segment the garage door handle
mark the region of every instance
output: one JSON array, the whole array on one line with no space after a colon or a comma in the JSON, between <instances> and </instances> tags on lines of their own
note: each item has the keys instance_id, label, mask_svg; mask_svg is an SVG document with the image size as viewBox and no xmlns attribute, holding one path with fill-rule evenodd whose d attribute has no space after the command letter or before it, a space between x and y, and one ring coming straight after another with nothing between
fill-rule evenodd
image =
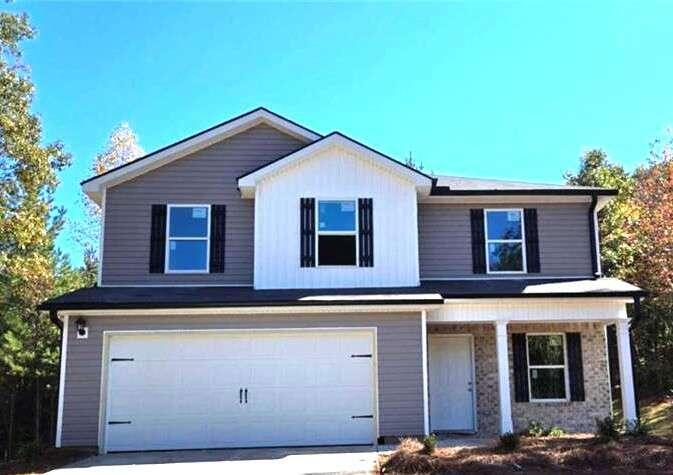
<instances>
[{"instance_id":1,"label":"garage door handle","mask_svg":"<svg viewBox=\"0 0 673 475\"><path fill-rule=\"evenodd\" d=\"M246 405L248 402L248 390L249 389L245 388L244 394L245 400Z\"/></svg>"},{"instance_id":2,"label":"garage door handle","mask_svg":"<svg viewBox=\"0 0 673 475\"><path fill-rule=\"evenodd\" d=\"M373 419L373 415L355 415L350 417L353 419Z\"/></svg>"},{"instance_id":3,"label":"garage door handle","mask_svg":"<svg viewBox=\"0 0 673 475\"><path fill-rule=\"evenodd\" d=\"M239 390L239 404L242 404L243 402L243 390L241 387Z\"/></svg>"},{"instance_id":4,"label":"garage door handle","mask_svg":"<svg viewBox=\"0 0 673 475\"><path fill-rule=\"evenodd\" d=\"M108 424L111 425L129 424L131 424L131 421L109 421Z\"/></svg>"}]
</instances>

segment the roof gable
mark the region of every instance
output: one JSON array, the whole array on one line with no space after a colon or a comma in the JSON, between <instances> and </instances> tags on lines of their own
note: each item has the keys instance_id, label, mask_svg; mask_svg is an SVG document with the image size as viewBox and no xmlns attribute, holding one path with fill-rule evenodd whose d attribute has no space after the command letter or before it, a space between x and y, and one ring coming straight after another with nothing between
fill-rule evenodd
<instances>
[{"instance_id":1,"label":"roof gable","mask_svg":"<svg viewBox=\"0 0 673 475\"><path fill-rule=\"evenodd\" d=\"M358 156L372 161L382 168L413 183L421 194L429 194L433 183L433 178L361 143L338 132L333 132L309 144L302 148L247 173L238 179L238 185L243 197L250 198L254 196L254 190L258 182L322 151L335 146L343 148L353 152Z\"/></svg>"},{"instance_id":2,"label":"roof gable","mask_svg":"<svg viewBox=\"0 0 673 475\"><path fill-rule=\"evenodd\" d=\"M230 137L263 123L268 125L307 143L320 139L321 135L267 109L260 107L219 124L160 149L135 160L96 176L83 181L82 185L84 192L96 202L100 202L103 189L129 180Z\"/></svg>"}]
</instances>

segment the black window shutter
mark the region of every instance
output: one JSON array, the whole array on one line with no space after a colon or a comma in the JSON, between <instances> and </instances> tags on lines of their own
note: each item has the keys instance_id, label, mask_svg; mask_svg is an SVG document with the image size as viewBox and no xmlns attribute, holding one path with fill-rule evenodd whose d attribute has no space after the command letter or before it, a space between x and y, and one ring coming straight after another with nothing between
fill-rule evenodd
<instances>
[{"instance_id":1,"label":"black window shutter","mask_svg":"<svg viewBox=\"0 0 673 475\"><path fill-rule=\"evenodd\" d=\"M373 244L373 202L372 198L361 198L358 200L359 228L359 267L373 267L374 263Z\"/></svg>"},{"instance_id":2,"label":"black window shutter","mask_svg":"<svg viewBox=\"0 0 673 475\"><path fill-rule=\"evenodd\" d=\"M515 402L529 402L528 372L527 351L526 333L514 333L512 336L513 363L515 398Z\"/></svg>"},{"instance_id":3,"label":"black window shutter","mask_svg":"<svg viewBox=\"0 0 673 475\"><path fill-rule=\"evenodd\" d=\"M315 267L315 198L300 198L300 267Z\"/></svg>"},{"instance_id":4,"label":"black window shutter","mask_svg":"<svg viewBox=\"0 0 673 475\"><path fill-rule=\"evenodd\" d=\"M526 252L527 272L532 273L540 273L540 261L539 244L537 220L537 213L536 209L524 209L524 216L525 237L526 245Z\"/></svg>"},{"instance_id":5,"label":"black window shutter","mask_svg":"<svg viewBox=\"0 0 673 475\"><path fill-rule=\"evenodd\" d=\"M585 401L585 396L583 370L581 340L581 334L576 332L571 333L566 333L566 338L569 376L570 396L571 401Z\"/></svg>"},{"instance_id":6,"label":"black window shutter","mask_svg":"<svg viewBox=\"0 0 673 475\"><path fill-rule=\"evenodd\" d=\"M150 252L149 273L163 273L165 269L166 223L167 206L164 204L154 204L151 208L151 225L150 248Z\"/></svg>"},{"instance_id":7,"label":"black window shutter","mask_svg":"<svg viewBox=\"0 0 673 475\"><path fill-rule=\"evenodd\" d=\"M226 205L211 205L210 241L210 273L223 273L225 269L225 241L226 219Z\"/></svg>"},{"instance_id":8,"label":"black window shutter","mask_svg":"<svg viewBox=\"0 0 673 475\"><path fill-rule=\"evenodd\" d=\"M486 273L485 237L484 230L484 213L483 209L470 209L471 222L472 250L473 273L478 274L482 274Z\"/></svg>"}]
</instances>

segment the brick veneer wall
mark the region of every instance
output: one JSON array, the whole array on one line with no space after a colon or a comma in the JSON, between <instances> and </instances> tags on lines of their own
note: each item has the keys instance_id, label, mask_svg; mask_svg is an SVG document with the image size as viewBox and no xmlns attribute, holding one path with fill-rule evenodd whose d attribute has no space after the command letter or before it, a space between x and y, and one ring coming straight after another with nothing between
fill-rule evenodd
<instances>
[{"instance_id":1,"label":"brick veneer wall","mask_svg":"<svg viewBox=\"0 0 673 475\"><path fill-rule=\"evenodd\" d=\"M514 398L511 339L511 333L552 332L581 332L583 366L585 386L585 401L579 402L544 403L517 403L512 400L512 414L515 432L526 429L530 421L540 421L546 426L558 426L569 432L592 432L595 428L595 418L609 416L611 404L604 328L603 324L583 323L565 323L561 324L509 324L508 329L509 336L508 341L511 393ZM489 324L436 324L429 326L428 333L463 334L471 334L474 338L477 411L477 435L484 437L496 436L499 432L498 380L494 326Z\"/></svg>"}]
</instances>

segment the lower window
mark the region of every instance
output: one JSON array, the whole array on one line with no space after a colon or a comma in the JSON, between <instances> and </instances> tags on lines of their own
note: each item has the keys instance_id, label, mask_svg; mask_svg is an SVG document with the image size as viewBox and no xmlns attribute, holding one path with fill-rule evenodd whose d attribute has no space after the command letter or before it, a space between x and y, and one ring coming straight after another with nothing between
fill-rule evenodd
<instances>
[{"instance_id":1,"label":"lower window","mask_svg":"<svg viewBox=\"0 0 673 475\"><path fill-rule=\"evenodd\" d=\"M527 334L528 371L530 396L530 401L560 401L567 400L568 386L565 340L565 334Z\"/></svg>"},{"instance_id":2,"label":"lower window","mask_svg":"<svg viewBox=\"0 0 673 475\"><path fill-rule=\"evenodd\" d=\"M319 265L356 265L355 236L351 235L321 235L319 238L319 248L318 252L319 260Z\"/></svg>"}]
</instances>

